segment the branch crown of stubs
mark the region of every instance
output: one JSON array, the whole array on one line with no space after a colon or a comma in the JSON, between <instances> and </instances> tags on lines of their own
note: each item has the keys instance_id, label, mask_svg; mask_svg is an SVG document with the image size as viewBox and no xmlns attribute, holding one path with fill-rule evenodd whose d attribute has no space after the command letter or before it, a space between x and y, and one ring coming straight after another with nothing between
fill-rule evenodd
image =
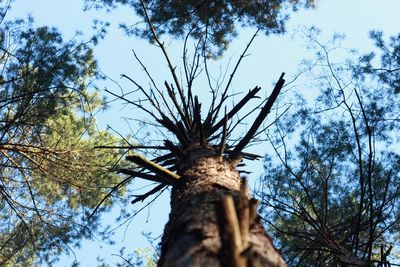
<instances>
[{"instance_id":1,"label":"branch crown of stubs","mask_svg":"<svg viewBox=\"0 0 400 267\"><path fill-rule=\"evenodd\" d=\"M137 153L127 156L126 159L132 162L137 166L142 168L141 170L131 169L120 169L119 172L121 173L159 183L158 186L144 195L139 196L132 201L132 203L142 201L151 194L154 194L166 186L174 186L178 184L180 179L180 173L191 166L197 159L204 156L223 157L230 161L233 166L237 166L241 162L243 158L251 160L259 158L259 155L244 152L243 150L251 141L266 118L278 96L280 91L284 84L285 80L283 79L284 73L282 73L271 94L265 103L262 107L252 125L244 136L234 145L230 145L227 140L231 133L231 131L228 126L229 122L251 99L258 98L256 94L260 91L260 87L252 88L228 113L225 109L225 114L218 121L218 114L226 97L222 96L221 100L214 108L210 108L205 119L201 118L201 104L196 96L192 97L191 87L185 93L177 81L175 85L177 89L173 89L173 86L165 82L165 87L170 98L175 105L178 115L177 117L171 112L170 116L162 112L158 105L154 106L159 112L158 116L152 113L152 115L158 124L172 133L172 138L163 140L163 146L158 146L153 148L166 150L168 152L151 160ZM131 149L144 148L151 148L144 146L132 146ZM162 98L167 106L166 99ZM179 106L177 97L181 103ZM175 70L171 68L171 73ZM217 100L213 98L213 103ZM192 153L195 149L197 153ZM176 139L175 143L172 139Z\"/></svg>"},{"instance_id":2,"label":"branch crown of stubs","mask_svg":"<svg viewBox=\"0 0 400 267\"><path fill-rule=\"evenodd\" d=\"M230 110L226 110L226 101L230 96L229 91L232 80L242 60L246 55L248 49L259 32L255 33L245 48L228 79L226 86L217 89L210 87L212 96L210 105L206 113L202 113L202 104L192 89L193 82L199 73L199 66L202 55L206 66L207 56L202 54L201 45L202 39L197 44L195 54L191 60L192 64L188 64L186 45L186 38L183 59L186 82L185 88L176 74L176 69L169 57L163 42L159 39L147 13L145 5L141 0L144 13L155 43L161 50L169 68L173 83L164 82L164 89L159 88L143 63L133 51L135 57L152 83L152 89L147 90L132 78L126 75L121 76L132 82L143 95L144 99L134 101L127 99L125 94L119 95L107 90L106 91L115 97L140 109L150 117L156 124L170 133L167 139L163 140L163 145L159 146L131 145L127 147L117 147L136 151L140 149L154 149L167 151L166 153L151 160L137 153L127 156L127 160L133 162L138 168L129 168L120 169L119 172L130 176L113 188L104 200L120 187L136 177L159 183L156 187L145 194L137 196L132 203L144 200L149 196L158 192L167 186L174 186L178 184L180 179L180 173L199 157L203 155L219 157L223 157L231 162L232 166L236 166L244 159L254 160L262 156L244 152L244 148L248 145L257 134L262 124L265 120L278 96L285 82L283 72L278 80L270 96L255 108L242 117L247 117L250 113L260 110L258 115L247 132L241 139L230 142L229 138L234 128L240 123L240 119L232 128L232 119L253 99L261 98L256 95L262 89L257 86L247 92ZM197 153L190 153L195 149ZM100 202L93 215L101 204ZM146 107L143 103L149 104Z\"/></svg>"}]
</instances>

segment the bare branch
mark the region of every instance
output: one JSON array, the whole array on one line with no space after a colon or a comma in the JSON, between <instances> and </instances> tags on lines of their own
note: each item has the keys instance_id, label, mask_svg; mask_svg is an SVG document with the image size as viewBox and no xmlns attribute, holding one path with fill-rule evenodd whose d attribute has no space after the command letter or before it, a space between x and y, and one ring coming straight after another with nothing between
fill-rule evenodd
<instances>
[{"instance_id":1,"label":"bare branch","mask_svg":"<svg viewBox=\"0 0 400 267\"><path fill-rule=\"evenodd\" d=\"M267 102L260 112L258 116L255 120L249 131L247 133L241 140L238 145L237 145L233 151L233 155L234 157L238 155L250 141L266 117L269 113L274 103L278 96L280 91L282 88L285 81L283 78L284 77L284 73L282 73L271 94Z\"/></svg>"},{"instance_id":2,"label":"bare branch","mask_svg":"<svg viewBox=\"0 0 400 267\"><path fill-rule=\"evenodd\" d=\"M257 87L257 85L254 89L250 90L249 91L243 98L242 100L237 103L231 111L229 111L226 118L225 117L223 118L211 128L210 132L208 133L210 136L217 131L220 127L224 125L225 121L226 120L230 120L246 103L253 98L255 98L255 95L260 91L261 87Z\"/></svg>"},{"instance_id":3,"label":"bare branch","mask_svg":"<svg viewBox=\"0 0 400 267\"><path fill-rule=\"evenodd\" d=\"M89 214L88 220L90 220L97 211L102 204L116 191L121 187L123 186L133 179L135 177L130 176L119 183L112 188L110 192L106 194L106 195L97 205L90 215Z\"/></svg>"},{"instance_id":4,"label":"bare branch","mask_svg":"<svg viewBox=\"0 0 400 267\"><path fill-rule=\"evenodd\" d=\"M178 179L179 181L180 177L180 176L173 172L167 169L140 155L134 154L136 155L131 155L126 157L126 159L142 167L151 171L157 175L166 183L170 185L175 185Z\"/></svg>"},{"instance_id":5,"label":"bare branch","mask_svg":"<svg viewBox=\"0 0 400 267\"><path fill-rule=\"evenodd\" d=\"M220 101L215 109L216 110L212 110L215 108L212 106L211 107L210 114L214 114L213 122L215 120L218 115L219 111L227 97L227 93L232 81L241 62L244 57L245 57L248 50L254 40L258 35L258 33L260 30L261 29L257 29L257 30L253 35L240 57L235 66L233 71L232 72L223 92L222 92Z\"/></svg>"},{"instance_id":6,"label":"bare branch","mask_svg":"<svg viewBox=\"0 0 400 267\"><path fill-rule=\"evenodd\" d=\"M161 185L158 185L151 190L144 194L138 196L137 195L135 199L131 201L131 204L134 204L140 201L141 202L145 200L148 197L158 192L168 185L163 184L159 184Z\"/></svg>"},{"instance_id":7,"label":"bare branch","mask_svg":"<svg viewBox=\"0 0 400 267\"><path fill-rule=\"evenodd\" d=\"M225 112L223 128L221 141L218 154L221 158L223 154L225 150L225 149L227 134L227 129L228 117L226 113L226 109L225 107Z\"/></svg>"},{"instance_id":8,"label":"bare branch","mask_svg":"<svg viewBox=\"0 0 400 267\"><path fill-rule=\"evenodd\" d=\"M185 98L183 90L181 86L178 78L175 71L176 67L174 67L169 57L164 45L160 40L155 30L148 14L147 9L145 5L143 0L140 0L140 1L146 20L151 32L154 39L162 51L165 59L166 59L169 68L172 75L179 94L185 111L186 109L187 111L188 106L186 102L186 98Z\"/></svg>"}]
</instances>

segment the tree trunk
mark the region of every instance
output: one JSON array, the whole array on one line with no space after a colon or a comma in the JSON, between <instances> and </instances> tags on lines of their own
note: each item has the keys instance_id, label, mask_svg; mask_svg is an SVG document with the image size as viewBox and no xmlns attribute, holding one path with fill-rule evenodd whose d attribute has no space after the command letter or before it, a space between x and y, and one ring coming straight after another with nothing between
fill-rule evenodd
<instances>
[{"instance_id":1,"label":"tree trunk","mask_svg":"<svg viewBox=\"0 0 400 267\"><path fill-rule=\"evenodd\" d=\"M230 266L287 266L280 254L273 246L270 238L266 233L258 216L250 222L249 226L245 248L241 251L239 256L243 262L238 264L228 250L230 246L224 237L224 232L229 230L224 227L222 201L225 195L233 195L236 211L239 206L239 191L241 187L242 180L236 168L237 163L231 161L217 155L213 149L197 147L186 153L187 157L179 167L180 181L172 190L171 199L171 210L169 221L165 227L161 245L161 255L158 263L159 267Z\"/></svg>"}]
</instances>

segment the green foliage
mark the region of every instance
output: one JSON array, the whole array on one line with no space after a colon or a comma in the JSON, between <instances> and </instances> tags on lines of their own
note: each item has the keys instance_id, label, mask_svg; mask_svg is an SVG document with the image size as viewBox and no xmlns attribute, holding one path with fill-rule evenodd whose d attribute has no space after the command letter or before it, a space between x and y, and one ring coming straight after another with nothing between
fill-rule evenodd
<instances>
[{"instance_id":1,"label":"green foliage","mask_svg":"<svg viewBox=\"0 0 400 267\"><path fill-rule=\"evenodd\" d=\"M22 20L8 21L4 19L6 9L2 9L0 64L1 71L0 84L0 252L0 266L32 266L38 263L52 264L61 252L70 250L72 246L77 246L82 238L90 238L99 225L98 214L89 222L87 216L111 188L121 180L118 176L110 172L110 167L120 158L120 151L104 151L93 148L97 145L115 144L118 140L108 132L96 129L93 114L104 107L104 103L92 85L93 80L100 78L89 42L85 43L74 41L64 42L61 35L56 29L45 27L33 28L31 20L26 21ZM111 207L112 201L110 198L100 211L106 211Z\"/></svg>"},{"instance_id":2,"label":"green foliage","mask_svg":"<svg viewBox=\"0 0 400 267\"><path fill-rule=\"evenodd\" d=\"M149 247L145 248L141 248L137 249L134 251L134 255L140 260L140 263L135 264L135 266L140 266L140 264L145 267L154 267L158 264L156 264L156 260L154 254L153 255L154 251L150 248Z\"/></svg>"},{"instance_id":3,"label":"green foliage","mask_svg":"<svg viewBox=\"0 0 400 267\"><path fill-rule=\"evenodd\" d=\"M372 31L371 36L377 47L376 51L362 56L355 60L346 59L344 63L333 60L335 52L343 49L339 46L325 46L316 41L315 36L310 36L316 46L317 58L311 73L312 78L318 77L316 86L320 89L320 95L313 99L311 105L304 99L299 99L297 110L285 115L277 122L274 133L269 134L276 156L268 155L265 160L265 172L261 196L263 200L265 216L289 265L304 266L338 266L342 264L350 265L356 263L364 265L383 259L382 252L390 252L387 256L387 260L398 263L399 258L395 256L400 246L399 232L400 228L400 156L399 151L400 115L398 83L400 72L400 36L391 37L389 43L383 41L382 33Z\"/></svg>"},{"instance_id":4,"label":"green foliage","mask_svg":"<svg viewBox=\"0 0 400 267\"><path fill-rule=\"evenodd\" d=\"M383 84L388 87L396 93L400 93L400 74L399 70L400 62L400 48L399 44L400 34L390 37L389 41L390 42L386 43L383 38L383 33L380 31L371 31L370 34L371 39L374 40L375 45L381 49L380 58L380 67L375 67L373 63L376 61L376 53L372 52L360 58L361 63L359 67L356 72L358 78L362 79L366 78L365 77L364 73L374 77L376 79Z\"/></svg>"},{"instance_id":5,"label":"green foliage","mask_svg":"<svg viewBox=\"0 0 400 267\"><path fill-rule=\"evenodd\" d=\"M154 27L158 34L168 33L176 37L184 37L188 35L198 40L203 40L204 48L213 55L221 54L227 47L229 43L237 34L237 28L241 26L248 26L258 28L267 34L284 32L284 28L285 23L288 18L289 9L296 10L302 7L313 7L315 1L309 0L300 1L296 0L241 1L237 0L211 1L207 0L201 1L182 0L178 1L174 0L165 1L159 0L145 0L144 3ZM140 1L112 0L86 0L87 6L90 7L94 6L98 8L113 8L120 4L131 6L141 18L146 18ZM122 23L122 26L128 34L132 34L147 39L152 39L151 33L148 27L140 28L135 25L131 26Z\"/></svg>"}]
</instances>

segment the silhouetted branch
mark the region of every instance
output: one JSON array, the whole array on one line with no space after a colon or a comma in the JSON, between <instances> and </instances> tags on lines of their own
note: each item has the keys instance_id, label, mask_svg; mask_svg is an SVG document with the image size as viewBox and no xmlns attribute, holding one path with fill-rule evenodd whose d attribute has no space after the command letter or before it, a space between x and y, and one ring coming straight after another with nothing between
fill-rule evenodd
<instances>
[{"instance_id":1,"label":"silhouetted branch","mask_svg":"<svg viewBox=\"0 0 400 267\"><path fill-rule=\"evenodd\" d=\"M135 199L131 201L131 204L134 204L140 201L143 201L148 197L158 192L162 189L168 185L163 184L159 184L161 185L158 185L151 190L144 194L138 196L137 195Z\"/></svg>"},{"instance_id":2,"label":"silhouetted branch","mask_svg":"<svg viewBox=\"0 0 400 267\"><path fill-rule=\"evenodd\" d=\"M232 72L223 92L222 92L220 101L215 109L214 108L214 98L210 108L210 114L214 114L213 122L215 120L218 115L219 111L227 97L227 93L231 83L242 60L245 57L248 50L255 38L257 36L260 29L258 29L253 35L240 57L235 66L233 71Z\"/></svg>"},{"instance_id":3,"label":"silhouetted branch","mask_svg":"<svg viewBox=\"0 0 400 267\"><path fill-rule=\"evenodd\" d=\"M118 172L126 175L130 175L132 178L135 177L141 178L147 180L160 183L164 183L164 180L160 179L158 176L147 173L126 169L119 169Z\"/></svg>"},{"instance_id":4,"label":"silhouetted branch","mask_svg":"<svg viewBox=\"0 0 400 267\"><path fill-rule=\"evenodd\" d=\"M267 102L260 112L258 116L255 120L249 131L247 133L241 140L237 146L235 148L232 153L234 157L238 155L250 141L253 137L257 130L265 119L269 113L283 86L285 81L283 78L284 77L284 73L282 73L271 94Z\"/></svg>"},{"instance_id":5,"label":"silhouetted branch","mask_svg":"<svg viewBox=\"0 0 400 267\"><path fill-rule=\"evenodd\" d=\"M214 124L209 133L210 136L216 132L220 127L224 125L225 121L226 120L230 120L237 112L241 110L241 109L247 102L253 98L255 98L255 95L260 91L261 87L255 87L255 88L249 91L243 99L238 102L231 111L229 111L226 118L225 117L221 119L218 123Z\"/></svg>"},{"instance_id":6,"label":"silhouetted branch","mask_svg":"<svg viewBox=\"0 0 400 267\"><path fill-rule=\"evenodd\" d=\"M135 177L129 176L131 177L128 177L113 187L106 195L97 205L90 215L89 214L88 220L90 220L94 215L102 204L116 191L121 187L126 184Z\"/></svg>"},{"instance_id":7,"label":"silhouetted branch","mask_svg":"<svg viewBox=\"0 0 400 267\"><path fill-rule=\"evenodd\" d=\"M96 146L93 148L98 149L150 149L163 150L167 150L169 149L164 146L155 146L137 145L133 145L129 146Z\"/></svg>"},{"instance_id":8,"label":"silhouetted branch","mask_svg":"<svg viewBox=\"0 0 400 267\"><path fill-rule=\"evenodd\" d=\"M188 112L184 113L186 108L184 107L183 106L183 111L179 104L177 100L174 92L172 86L171 88L167 81L164 82L167 92L174 105L178 112L181 118L181 120L183 120L187 129L189 129L190 125L189 117L191 117L186 113Z\"/></svg>"},{"instance_id":9,"label":"silhouetted branch","mask_svg":"<svg viewBox=\"0 0 400 267\"><path fill-rule=\"evenodd\" d=\"M164 45L159 39L151 21L149 15L148 17L147 9L143 1L143 0L140 1L146 20L154 39L162 51L165 59L166 59L169 68L172 75L183 105L184 109L184 111L188 111L187 110L188 105L187 105L183 90L181 86L178 78L175 71L175 67L173 66L171 61L168 55Z\"/></svg>"}]
</instances>

